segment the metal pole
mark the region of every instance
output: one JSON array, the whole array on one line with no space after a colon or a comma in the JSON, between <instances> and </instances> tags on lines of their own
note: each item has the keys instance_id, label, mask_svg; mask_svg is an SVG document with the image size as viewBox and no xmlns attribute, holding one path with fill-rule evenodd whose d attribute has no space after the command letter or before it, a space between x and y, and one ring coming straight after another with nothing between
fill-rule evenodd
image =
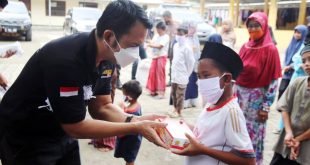
<instances>
[{"instance_id":1,"label":"metal pole","mask_svg":"<svg viewBox=\"0 0 310 165\"><path fill-rule=\"evenodd\" d=\"M204 18L205 10L205 0L200 0L200 13L203 18Z\"/></svg>"},{"instance_id":2,"label":"metal pole","mask_svg":"<svg viewBox=\"0 0 310 165\"><path fill-rule=\"evenodd\" d=\"M48 12L48 16L51 16L51 0L48 0L48 7L49 5Z\"/></svg>"},{"instance_id":3,"label":"metal pole","mask_svg":"<svg viewBox=\"0 0 310 165\"><path fill-rule=\"evenodd\" d=\"M268 15L269 4L269 0L265 0L264 3L265 1L264 6L264 12Z\"/></svg>"},{"instance_id":4,"label":"metal pole","mask_svg":"<svg viewBox=\"0 0 310 165\"><path fill-rule=\"evenodd\" d=\"M306 15L306 9L307 5L306 4L306 0L301 0L299 12L298 20L298 24L304 24Z\"/></svg>"}]
</instances>

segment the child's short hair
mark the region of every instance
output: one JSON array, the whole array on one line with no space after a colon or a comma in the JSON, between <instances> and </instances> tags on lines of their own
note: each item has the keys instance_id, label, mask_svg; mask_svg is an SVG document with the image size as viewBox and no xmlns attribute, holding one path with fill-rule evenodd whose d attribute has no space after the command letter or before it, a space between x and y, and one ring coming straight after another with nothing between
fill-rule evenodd
<instances>
[{"instance_id":1,"label":"child's short hair","mask_svg":"<svg viewBox=\"0 0 310 165\"><path fill-rule=\"evenodd\" d=\"M123 83L122 89L127 95L136 100L142 93L142 88L139 82L135 80L131 80L129 81L124 84Z\"/></svg>"},{"instance_id":2,"label":"child's short hair","mask_svg":"<svg viewBox=\"0 0 310 165\"><path fill-rule=\"evenodd\" d=\"M301 53L301 56L306 53L309 52L310 52L310 42L308 45L307 43L303 49L302 48L300 55Z\"/></svg>"},{"instance_id":3,"label":"child's short hair","mask_svg":"<svg viewBox=\"0 0 310 165\"><path fill-rule=\"evenodd\" d=\"M164 22L160 22L156 24L156 28L159 29L166 30L166 26Z\"/></svg>"}]
</instances>

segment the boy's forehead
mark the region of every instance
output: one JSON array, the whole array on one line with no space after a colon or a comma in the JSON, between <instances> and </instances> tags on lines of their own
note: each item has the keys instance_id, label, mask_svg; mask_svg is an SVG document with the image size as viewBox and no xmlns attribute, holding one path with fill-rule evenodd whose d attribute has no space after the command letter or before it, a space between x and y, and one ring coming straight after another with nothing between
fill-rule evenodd
<instances>
[{"instance_id":1,"label":"boy's forehead","mask_svg":"<svg viewBox=\"0 0 310 165\"><path fill-rule=\"evenodd\" d=\"M309 56L310 55L310 51L303 53L302 56Z\"/></svg>"},{"instance_id":2,"label":"boy's forehead","mask_svg":"<svg viewBox=\"0 0 310 165\"><path fill-rule=\"evenodd\" d=\"M204 59L199 60L199 65L201 68L202 69L207 70L215 67L215 64L213 59L208 58L204 58Z\"/></svg>"}]
</instances>

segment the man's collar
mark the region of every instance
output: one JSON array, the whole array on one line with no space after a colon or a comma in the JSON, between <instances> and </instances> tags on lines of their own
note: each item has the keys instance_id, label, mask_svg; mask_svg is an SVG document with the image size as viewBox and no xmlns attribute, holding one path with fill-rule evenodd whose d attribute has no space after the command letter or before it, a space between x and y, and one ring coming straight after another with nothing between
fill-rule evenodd
<instances>
[{"instance_id":1,"label":"man's collar","mask_svg":"<svg viewBox=\"0 0 310 165\"><path fill-rule=\"evenodd\" d=\"M87 56L86 54L87 65L88 65L90 70L88 71L95 72L96 70L96 61L97 49L96 36L95 29L91 31L89 35L86 49L86 52Z\"/></svg>"}]
</instances>

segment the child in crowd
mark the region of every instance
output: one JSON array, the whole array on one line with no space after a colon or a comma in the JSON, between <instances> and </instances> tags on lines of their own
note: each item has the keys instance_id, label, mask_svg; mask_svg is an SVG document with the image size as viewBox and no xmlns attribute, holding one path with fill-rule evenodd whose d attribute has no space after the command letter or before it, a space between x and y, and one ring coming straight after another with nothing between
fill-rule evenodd
<instances>
[{"instance_id":1,"label":"child in crowd","mask_svg":"<svg viewBox=\"0 0 310 165\"><path fill-rule=\"evenodd\" d=\"M138 135L134 134L136 135L127 135L120 137L117 138L115 150L114 157L118 158L122 158L126 161L126 165L134 165L134 162L138 153L142 140L142 135ZM138 104L138 99L142 92L142 88L139 82L135 80L131 80L127 82L122 86L122 90L124 97L124 102L121 103L121 107L126 113L131 114L138 116L142 115L141 111L141 107L139 103Z\"/></svg>"},{"instance_id":2,"label":"child in crowd","mask_svg":"<svg viewBox=\"0 0 310 165\"><path fill-rule=\"evenodd\" d=\"M302 65L301 54L300 56L301 51L304 47L304 44L308 30L306 26L304 25L299 25L295 27L293 36L291 41L286 51L284 61L283 69L284 73L280 84L279 89L278 99L280 99L282 95L290 83L291 83L298 77L305 76L306 74L302 68L301 65ZM282 118L281 118L279 122L278 129L275 133L280 133L284 127L284 124Z\"/></svg>"},{"instance_id":3,"label":"child in crowd","mask_svg":"<svg viewBox=\"0 0 310 165\"><path fill-rule=\"evenodd\" d=\"M181 111L183 108L186 88L189 81L189 78L194 68L195 59L193 53L193 51L190 45L188 44L186 36L188 32L188 26L185 24L181 24L177 29L177 34L175 38L177 42L174 46L173 48L174 56L172 60L171 73L171 94L174 107L174 111L168 115L171 117L180 117L181 115Z\"/></svg>"},{"instance_id":4,"label":"child in crowd","mask_svg":"<svg viewBox=\"0 0 310 165\"><path fill-rule=\"evenodd\" d=\"M303 67L308 76L298 78L290 84L283 94L279 101L277 105L277 110L282 112L283 119L285 128L281 133L279 139L274 148L275 153L270 165L306 165L310 164L310 77L309 79L310 71L310 45L308 45L303 48L301 52Z\"/></svg>"},{"instance_id":5,"label":"child in crowd","mask_svg":"<svg viewBox=\"0 0 310 165\"><path fill-rule=\"evenodd\" d=\"M166 85L166 78L165 69L168 51L169 43L169 37L166 33L166 26L164 22L159 22L156 26L156 30L158 34L154 36L152 42L147 45L148 47L152 48L152 61L151 66L149 71L149 75L146 88L149 90L151 96L155 96L159 99L163 99L164 97Z\"/></svg>"},{"instance_id":6,"label":"child in crowd","mask_svg":"<svg viewBox=\"0 0 310 165\"><path fill-rule=\"evenodd\" d=\"M242 111L239 106L237 99L233 94L233 89L234 81L243 69L243 64L238 54L236 53L230 48L219 43L207 42L202 52L198 67L198 85L200 94L208 102L200 115L193 130L196 138L186 135L188 137L190 144L183 150L173 150L174 153L182 155L187 155L186 162L187 165L217 165L230 164L251 165L255 165L255 153L246 127L245 118Z\"/></svg>"}]
</instances>

